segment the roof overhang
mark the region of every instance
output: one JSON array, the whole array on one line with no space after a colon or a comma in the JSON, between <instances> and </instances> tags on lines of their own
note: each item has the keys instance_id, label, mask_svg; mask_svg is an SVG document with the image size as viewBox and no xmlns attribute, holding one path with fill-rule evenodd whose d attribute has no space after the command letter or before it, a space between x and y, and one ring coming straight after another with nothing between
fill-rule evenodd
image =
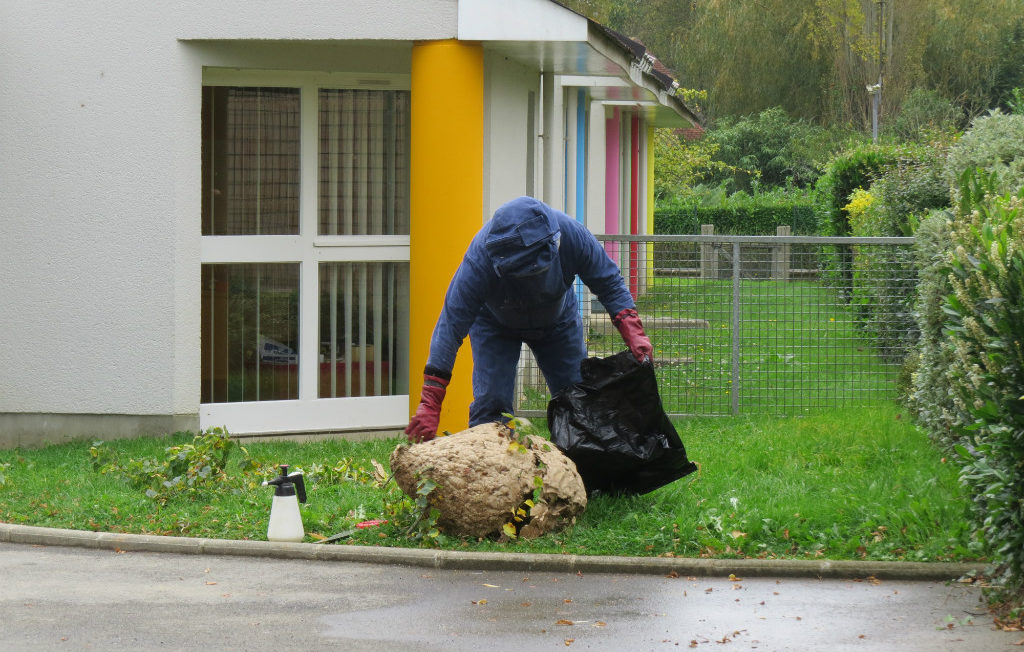
<instances>
[{"instance_id":1,"label":"roof overhang","mask_svg":"<svg viewBox=\"0 0 1024 652\"><path fill-rule=\"evenodd\" d=\"M459 40L480 41L488 50L541 71L558 75L563 86L587 87L592 98L612 104L637 107L655 127L688 127L701 122L696 114L688 108L677 94L678 85L672 78L654 69L654 57L641 45L551 0L459 0L458 35Z\"/></svg>"}]
</instances>

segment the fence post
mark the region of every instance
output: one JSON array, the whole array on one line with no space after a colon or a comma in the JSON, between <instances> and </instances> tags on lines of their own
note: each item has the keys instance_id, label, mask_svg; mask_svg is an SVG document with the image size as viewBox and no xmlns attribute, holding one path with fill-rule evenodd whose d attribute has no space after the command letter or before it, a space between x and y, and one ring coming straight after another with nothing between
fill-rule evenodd
<instances>
[{"instance_id":1,"label":"fence post","mask_svg":"<svg viewBox=\"0 0 1024 652\"><path fill-rule=\"evenodd\" d=\"M739 414L740 372L740 341L741 291L741 273L740 242L734 242L732 246L733 261L732 266L732 299L731 322L731 344L732 354L730 395L732 412L734 416Z\"/></svg>"},{"instance_id":2,"label":"fence post","mask_svg":"<svg viewBox=\"0 0 1024 652\"><path fill-rule=\"evenodd\" d=\"M718 254L713 243L701 243L700 277L703 279L718 279ZM701 224L701 235L714 235L715 227L713 224Z\"/></svg>"},{"instance_id":3,"label":"fence post","mask_svg":"<svg viewBox=\"0 0 1024 652\"><path fill-rule=\"evenodd\" d=\"M791 244L776 244L772 246L772 257L771 278L775 280L788 280L791 263ZM776 232L776 236L791 236L791 226L777 226Z\"/></svg>"}]
</instances>

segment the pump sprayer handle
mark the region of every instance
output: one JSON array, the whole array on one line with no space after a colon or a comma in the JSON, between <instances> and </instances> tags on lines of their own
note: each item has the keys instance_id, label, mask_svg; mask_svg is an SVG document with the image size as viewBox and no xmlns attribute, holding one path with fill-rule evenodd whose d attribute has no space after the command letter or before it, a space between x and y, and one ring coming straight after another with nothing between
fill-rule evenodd
<instances>
[{"instance_id":1,"label":"pump sprayer handle","mask_svg":"<svg viewBox=\"0 0 1024 652\"><path fill-rule=\"evenodd\" d=\"M304 476L302 472L294 472L287 476L288 480L294 485L299 503L306 503L307 498L304 483Z\"/></svg>"},{"instance_id":2,"label":"pump sprayer handle","mask_svg":"<svg viewBox=\"0 0 1024 652\"><path fill-rule=\"evenodd\" d=\"M304 482L304 475L302 471L298 471L288 474L289 465L283 463L280 467L281 474L270 480L262 482L262 486L273 486L282 488L286 491L294 490L299 502L306 503L306 492ZM285 495L278 492L276 495ZM289 493L286 495L293 495Z\"/></svg>"}]
</instances>

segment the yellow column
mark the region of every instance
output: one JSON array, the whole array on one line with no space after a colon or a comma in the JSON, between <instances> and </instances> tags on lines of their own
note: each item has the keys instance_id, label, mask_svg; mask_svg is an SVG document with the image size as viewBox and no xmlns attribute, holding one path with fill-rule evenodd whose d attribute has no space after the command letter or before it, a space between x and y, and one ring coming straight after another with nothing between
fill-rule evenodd
<instances>
[{"instance_id":1,"label":"yellow column","mask_svg":"<svg viewBox=\"0 0 1024 652\"><path fill-rule=\"evenodd\" d=\"M419 403L423 369L428 357L430 339L449 283L470 241L483 223L483 50L481 44L447 40L416 43L411 57L410 261L410 415ZM468 426L468 406L472 400L472 362L468 338L460 350L442 411L439 430L460 431Z\"/></svg>"}]
</instances>

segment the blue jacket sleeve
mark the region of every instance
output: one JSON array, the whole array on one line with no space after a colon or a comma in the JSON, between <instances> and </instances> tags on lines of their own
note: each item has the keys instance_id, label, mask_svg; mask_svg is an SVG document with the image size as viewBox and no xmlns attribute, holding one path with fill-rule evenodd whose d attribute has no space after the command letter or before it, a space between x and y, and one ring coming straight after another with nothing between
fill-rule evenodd
<instances>
[{"instance_id":1,"label":"blue jacket sleeve","mask_svg":"<svg viewBox=\"0 0 1024 652\"><path fill-rule=\"evenodd\" d=\"M478 253L475 246L471 246L449 284L443 306L432 335L427 365L428 372L449 379L455 362L456 355L468 333L470 328L482 309L488 292L492 291L494 273L482 264L484 261Z\"/></svg>"},{"instance_id":2,"label":"blue jacket sleeve","mask_svg":"<svg viewBox=\"0 0 1024 652\"><path fill-rule=\"evenodd\" d=\"M569 238L561 246L571 245L567 252L572 257L570 269L575 271L584 283L596 296L612 317L625 309L635 309L635 303L617 265L609 256L602 245L586 227L570 217L566 216L560 222L562 238Z\"/></svg>"}]
</instances>

